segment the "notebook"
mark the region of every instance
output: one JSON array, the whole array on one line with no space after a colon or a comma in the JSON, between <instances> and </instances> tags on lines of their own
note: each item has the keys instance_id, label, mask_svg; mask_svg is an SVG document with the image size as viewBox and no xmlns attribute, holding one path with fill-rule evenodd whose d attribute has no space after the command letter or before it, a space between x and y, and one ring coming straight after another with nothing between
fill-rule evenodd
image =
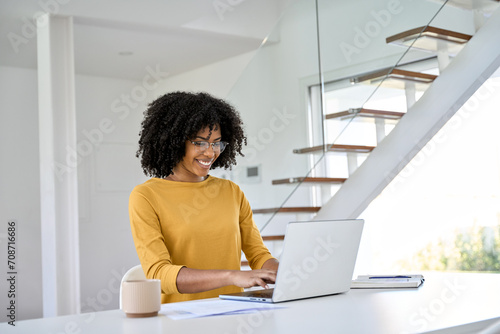
<instances>
[{"instance_id":1,"label":"notebook","mask_svg":"<svg viewBox=\"0 0 500 334\"><path fill-rule=\"evenodd\" d=\"M325 220L292 222L287 225L283 249L274 289L255 290L238 293L220 295L219 298L224 299L273 303L342 293L347 292L350 288L364 222L361 218L353 220Z\"/></svg>"},{"instance_id":2,"label":"notebook","mask_svg":"<svg viewBox=\"0 0 500 334\"><path fill-rule=\"evenodd\" d=\"M423 284L425 280L423 275L417 274L411 275L359 275L356 279L352 281L351 288L370 288L368 289L377 288L417 288Z\"/></svg>"}]
</instances>

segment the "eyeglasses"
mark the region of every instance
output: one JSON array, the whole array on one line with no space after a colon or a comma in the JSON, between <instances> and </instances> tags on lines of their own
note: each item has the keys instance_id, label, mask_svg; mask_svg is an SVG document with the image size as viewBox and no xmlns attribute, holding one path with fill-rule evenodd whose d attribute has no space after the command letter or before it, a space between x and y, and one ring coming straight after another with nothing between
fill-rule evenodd
<instances>
[{"instance_id":1,"label":"eyeglasses","mask_svg":"<svg viewBox=\"0 0 500 334\"><path fill-rule=\"evenodd\" d=\"M195 146L195 150L199 153L205 152L209 147L210 146L212 146L212 150L216 153L218 154L222 153L228 144L227 142L221 141L210 143L211 142L201 141L194 141L188 140Z\"/></svg>"}]
</instances>

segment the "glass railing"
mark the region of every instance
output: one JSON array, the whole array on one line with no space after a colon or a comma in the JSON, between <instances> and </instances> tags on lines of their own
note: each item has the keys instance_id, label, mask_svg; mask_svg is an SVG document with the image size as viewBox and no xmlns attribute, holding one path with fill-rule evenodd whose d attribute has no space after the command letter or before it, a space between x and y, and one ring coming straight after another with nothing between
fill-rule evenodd
<instances>
[{"instance_id":1,"label":"glass railing","mask_svg":"<svg viewBox=\"0 0 500 334\"><path fill-rule=\"evenodd\" d=\"M279 207L310 207L310 190L305 187L298 188L296 183L273 185L274 181L306 176L310 168L310 156L295 154L292 150L308 146L310 134L307 129L309 110L307 94L310 85L320 83L318 56L316 6L314 1L294 1L287 9L273 31L269 35L241 76L227 98L241 112L248 137L248 146L244 149L245 156L238 161L230 176L244 191L254 211L254 217L257 224L267 235L283 234L286 222L296 219L296 213L275 213ZM269 210L260 213L264 208ZM311 215L304 212L305 217Z\"/></svg>"},{"instance_id":2,"label":"glass railing","mask_svg":"<svg viewBox=\"0 0 500 334\"><path fill-rule=\"evenodd\" d=\"M248 137L248 145L244 151L245 155L228 175L243 189L254 211L254 219L264 235L283 235L286 222L312 218L317 210L330 199L373 149L396 125L399 119L420 97L438 74L443 63L442 44L439 51L428 51L413 46L416 39L409 37L401 43L387 42L387 38L418 27L417 36L424 32L423 28L435 23L440 27L455 28L461 17L461 9L446 5L446 1L378 1L368 0L360 1L309 0L292 2L226 98L241 112ZM421 73L416 79L409 76L411 72Z\"/></svg>"}]
</instances>

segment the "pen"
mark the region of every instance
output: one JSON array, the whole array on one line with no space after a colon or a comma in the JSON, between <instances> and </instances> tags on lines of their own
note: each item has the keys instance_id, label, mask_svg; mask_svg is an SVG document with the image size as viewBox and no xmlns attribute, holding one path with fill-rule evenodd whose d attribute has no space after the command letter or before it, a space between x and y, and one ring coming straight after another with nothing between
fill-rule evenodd
<instances>
[{"instance_id":1,"label":"pen","mask_svg":"<svg viewBox=\"0 0 500 334\"><path fill-rule=\"evenodd\" d=\"M369 279L382 279L399 278L412 278L409 276L403 276L400 275L396 276L370 276Z\"/></svg>"}]
</instances>

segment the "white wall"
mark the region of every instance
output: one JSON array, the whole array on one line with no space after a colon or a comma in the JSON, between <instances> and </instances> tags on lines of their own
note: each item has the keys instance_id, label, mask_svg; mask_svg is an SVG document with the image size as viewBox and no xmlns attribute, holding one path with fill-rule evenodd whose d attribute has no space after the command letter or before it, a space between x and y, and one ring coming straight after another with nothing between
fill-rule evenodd
<instances>
[{"instance_id":1,"label":"white wall","mask_svg":"<svg viewBox=\"0 0 500 334\"><path fill-rule=\"evenodd\" d=\"M0 315L0 322L11 321L6 316L6 309L11 299L7 297L7 292L10 288L7 283L7 222L14 218L17 222L15 247L16 251L15 267L16 274L16 320L42 317L42 296L40 220L40 185L38 128L37 76L35 70L5 67L0 67L0 97L1 105L0 118L0 260L2 264L2 278L0 282L0 307L2 311Z\"/></svg>"},{"instance_id":2,"label":"white wall","mask_svg":"<svg viewBox=\"0 0 500 334\"><path fill-rule=\"evenodd\" d=\"M272 180L306 175L309 156L293 154L293 149L307 146L307 106L306 101L307 87L303 85L303 81L313 76L313 82L319 82L316 31L315 7L313 2L301 1L287 10L280 23L271 35L272 42L263 46L244 72L227 98L240 109L246 128L249 142L244 151L246 156L238 160L238 164L233 173L235 181L241 185L254 209L280 207L294 186L272 186ZM308 189L302 189L285 205L291 205L308 206ZM247 167L256 165L261 167L261 181L256 183L248 180L245 176ZM255 215L256 223L261 227L267 220L270 215ZM275 231L266 230L264 234L280 234L284 232L282 223ZM283 223L295 219L295 216L279 215L278 219Z\"/></svg>"},{"instance_id":3,"label":"white wall","mask_svg":"<svg viewBox=\"0 0 500 334\"><path fill-rule=\"evenodd\" d=\"M131 235L128 214L128 198L133 187L146 179L143 175L139 160L135 155L143 113L146 105L151 99L152 90L145 89L150 86L127 80L77 75L76 82L77 128L77 146L89 148L82 151L78 168L79 188L81 290L82 311L86 312L118 308L119 293L119 284L121 277L126 270L139 263ZM155 85L159 84L152 79L147 78L149 84ZM146 69L144 75L149 75Z\"/></svg>"},{"instance_id":4,"label":"white wall","mask_svg":"<svg viewBox=\"0 0 500 334\"><path fill-rule=\"evenodd\" d=\"M155 90L156 96L175 91L182 91L199 92L204 91L221 98L225 98L239 79L242 73L255 55L255 52L251 52L234 57L178 75L170 77L159 85L159 87Z\"/></svg>"},{"instance_id":5,"label":"white wall","mask_svg":"<svg viewBox=\"0 0 500 334\"><path fill-rule=\"evenodd\" d=\"M125 270L139 263L131 236L128 215L128 197L133 187L145 180L139 161L135 156L142 113L146 105L152 98L152 90L142 89L142 83L126 80L76 75L77 150L68 149L67 155L78 154L80 234L81 296L83 312L118 308L119 281ZM17 320L42 317L41 273L40 204L39 181L37 75L36 70L0 67L0 97L2 108L0 128L0 150L2 158L0 168L0 258L7 261L7 223L10 218L18 221L17 235ZM3 278L0 282L0 304L2 308L9 301L5 293L7 286ZM148 79L151 86L160 84L152 79ZM0 321L6 321L5 312L1 313ZM70 168L66 172L76 172Z\"/></svg>"}]
</instances>

